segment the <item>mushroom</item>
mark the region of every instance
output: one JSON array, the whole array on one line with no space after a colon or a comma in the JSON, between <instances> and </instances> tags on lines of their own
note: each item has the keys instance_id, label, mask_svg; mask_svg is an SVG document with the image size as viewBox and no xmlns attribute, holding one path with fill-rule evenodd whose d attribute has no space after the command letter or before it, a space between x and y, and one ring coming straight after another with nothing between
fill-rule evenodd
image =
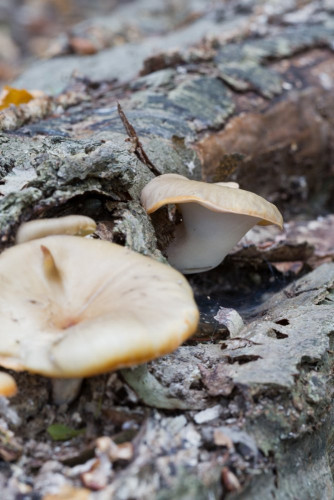
<instances>
[{"instance_id":1,"label":"mushroom","mask_svg":"<svg viewBox=\"0 0 334 500\"><path fill-rule=\"evenodd\" d=\"M62 234L63 235L70 235L85 236L96 231L96 224L94 220L88 217L80 215L71 215L58 218L48 219L40 219L34 220L21 224L16 235L16 243L19 244L35 239L41 238L45 236Z\"/></svg>"},{"instance_id":2,"label":"mushroom","mask_svg":"<svg viewBox=\"0 0 334 500\"><path fill-rule=\"evenodd\" d=\"M86 236L92 233L96 230L96 224L94 220L88 217L80 215L71 215L58 218L33 220L20 225L16 235L16 243L19 244L29 241L47 236L59 234L67 235ZM81 386L82 378L68 379L65 383L64 379L53 379L52 386L53 400L58 403L69 402L77 396Z\"/></svg>"},{"instance_id":3,"label":"mushroom","mask_svg":"<svg viewBox=\"0 0 334 500\"><path fill-rule=\"evenodd\" d=\"M10 397L15 395L17 392L17 386L15 381L13 377L7 373L3 372L0 372L0 396Z\"/></svg>"},{"instance_id":4,"label":"mushroom","mask_svg":"<svg viewBox=\"0 0 334 500\"><path fill-rule=\"evenodd\" d=\"M224 183L212 184L190 180L178 174L165 174L155 178L146 185L142 191L141 202L149 215L167 204L176 204L182 215L182 222L176 226L175 237L166 250L170 264L186 274L201 272L209 270L220 264L227 254L242 237L256 224L275 224L282 228L283 221L281 214L275 206L256 194L239 189L237 184Z\"/></svg>"},{"instance_id":5,"label":"mushroom","mask_svg":"<svg viewBox=\"0 0 334 500\"><path fill-rule=\"evenodd\" d=\"M2 284L0 300L0 365L16 370L26 370L51 377L66 378L76 378L94 375L145 362L174 350L196 330L199 315L190 286L181 274L169 266L110 242L58 235L37 239L7 249L0 255L0 280Z\"/></svg>"}]
</instances>

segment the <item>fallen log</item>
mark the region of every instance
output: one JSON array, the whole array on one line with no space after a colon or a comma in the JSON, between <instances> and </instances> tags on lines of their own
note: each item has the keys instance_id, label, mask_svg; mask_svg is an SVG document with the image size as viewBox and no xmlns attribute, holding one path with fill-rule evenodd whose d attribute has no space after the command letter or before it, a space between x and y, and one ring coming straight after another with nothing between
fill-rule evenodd
<instances>
[{"instance_id":1,"label":"fallen log","mask_svg":"<svg viewBox=\"0 0 334 500\"><path fill-rule=\"evenodd\" d=\"M152 32L149 25L134 49L129 43L88 56L63 56L38 63L17 81L27 89L61 89L61 93L50 95L1 111L0 214L0 238L2 249L13 244L18 224L30 219L80 213L94 218L98 224L97 235L161 260L174 228L166 211L151 219L140 204L140 191L154 176L172 172L213 182L232 180L278 204L286 219L312 220L333 211L333 152L334 24L332 8L305 1L304 9L291 2L271 11L250 1L247 8L236 2L222 13L219 7L197 11L190 1L187 15L181 10L182 24L174 22L179 10L160 17L172 22L163 35L155 23L158 52L152 54ZM48 381L39 376L18 375L19 394L0 413L13 434L4 433L0 454L7 463L2 479L9 496L20 492L20 486L10 480L20 454L24 458L21 472L32 484L30 492L44 498L64 498L68 487L72 496L92 494L92 498L221 498L247 499L332 498L334 494L333 471L333 281L333 249L330 241L322 252L301 240L300 234L313 234L314 225L305 222L306 228L278 243L275 234L271 239L252 236L217 269L190 278L203 317L198 335L173 353L136 369L88 379L79 397L69 409L49 404ZM54 423L85 430L64 443L51 441L46 429ZM245 325L235 334L217 320L221 308L232 308L240 314ZM127 443L128 459L120 459L98 440L102 436L111 437L116 444ZM136 25L145 26L138 2L125 7ZM77 66L80 76L59 81L57 67L67 76ZM332 226L331 218L325 218L323 234Z\"/></svg>"}]
</instances>

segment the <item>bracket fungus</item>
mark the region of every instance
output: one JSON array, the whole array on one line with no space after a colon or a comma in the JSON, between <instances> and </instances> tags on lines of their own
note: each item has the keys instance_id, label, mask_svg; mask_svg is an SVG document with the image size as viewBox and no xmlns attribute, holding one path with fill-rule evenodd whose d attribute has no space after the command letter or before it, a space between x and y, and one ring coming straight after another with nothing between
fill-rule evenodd
<instances>
[{"instance_id":1,"label":"bracket fungus","mask_svg":"<svg viewBox=\"0 0 334 500\"><path fill-rule=\"evenodd\" d=\"M7 249L0 255L0 278L2 285L0 300L0 365L16 370L24 370L52 377L73 378L89 376L145 362L174 350L196 330L199 315L190 286L179 272L168 266L116 244L104 241L57 235L33 240Z\"/></svg>"},{"instance_id":2,"label":"bracket fungus","mask_svg":"<svg viewBox=\"0 0 334 500\"><path fill-rule=\"evenodd\" d=\"M182 216L182 222L176 226L174 239L167 248L167 256L170 264L185 274L207 271L219 265L227 254L244 235L256 224L266 225L275 224L282 228L283 222L281 214L274 205L254 193L239 189L236 183L223 183L211 184L203 182L190 180L178 174L165 174L155 178L146 185L142 191L141 200L146 212L150 214L167 204L176 204Z\"/></svg>"},{"instance_id":3,"label":"bracket fungus","mask_svg":"<svg viewBox=\"0 0 334 500\"><path fill-rule=\"evenodd\" d=\"M48 219L37 219L21 224L16 235L16 243L19 244L36 239L51 235L68 235L85 236L92 233L96 230L96 224L94 220L88 217L80 215L71 215L58 218Z\"/></svg>"}]
</instances>

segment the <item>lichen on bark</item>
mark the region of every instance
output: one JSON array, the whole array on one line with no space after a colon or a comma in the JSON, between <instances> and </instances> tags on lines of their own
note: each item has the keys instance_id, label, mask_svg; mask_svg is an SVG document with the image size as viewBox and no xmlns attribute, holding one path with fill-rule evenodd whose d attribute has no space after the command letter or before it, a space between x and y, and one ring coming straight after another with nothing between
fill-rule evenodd
<instances>
[{"instance_id":1,"label":"lichen on bark","mask_svg":"<svg viewBox=\"0 0 334 500\"><path fill-rule=\"evenodd\" d=\"M141 253L164 261L160 250L169 238L166 212L154 226L140 204L140 191L158 173L176 172L199 180L202 176L216 182L233 177L245 187L274 200L287 214L314 217L329 210L334 189L331 164L334 149L332 101L334 25L332 11L323 7L316 18L305 19L296 2L266 2L277 14L266 15L267 7L252 0L238 10L231 2L223 13L215 8L208 14L186 18L189 26L181 26L169 37L167 48L176 40L179 49L166 53L161 26L155 35L163 52L148 58L150 39L129 47L114 47L88 59L69 56L39 63L40 86L62 88L53 68L63 66L65 73L81 62L86 77L73 80L62 95L50 98L39 115L26 109L1 115L0 124L7 127L0 135L1 162L0 235L2 247L12 245L19 222L34 218L83 212L99 222L99 236L128 246ZM137 452L130 462L112 465L104 492L88 492L94 498L167 498L189 498L280 499L333 497L333 415L331 371L333 367L333 265L327 264L310 273L310 268L333 255L327 245L312 264L312 246L299 240L298 246L287 241L283 248L244 248L223 266L208 274L190 278L198 302L210 304L207 313L214 331L201 332L174 353L131 372L116 373L86 380L82 394L68 411L49 404L48 382L44 378L18 374L20 393L12 404L22 421L29 417L29 425L21 429L5 408L0 409L34 460L27 476L38 494L45 494L49 477L81 485L82 475L75 467L86 466L88 459L99 458L95 438L103 433L122 443L131 440ZM87 436L62 444L51 443L45 432L46 424L58 419L66 425L87 425ZM228 305L237 308L245 323L244 328L234 337L212 320L219 308ZM300 265L304 275L296 282L294 272L277 272L281 258L286 265ZM118 102L137 135L129 137L117 110ZM295 28L282 18L295 8L302 19ZM30 86L34 68L19 80L23 86ZM298 466L309 456L307 476ZM139 140L149 162L143 160L138 153ZM204 27L211 34L200 43ZM300 235L310 233L308 225L300 228ZM93 75L88 68L95 60L97 70ZM125 67L119 81L111 80ZM193 46L189 47L189 32L193 37ZM264 29L261 8L267 21Z\"/></svg>"}]
</instances>

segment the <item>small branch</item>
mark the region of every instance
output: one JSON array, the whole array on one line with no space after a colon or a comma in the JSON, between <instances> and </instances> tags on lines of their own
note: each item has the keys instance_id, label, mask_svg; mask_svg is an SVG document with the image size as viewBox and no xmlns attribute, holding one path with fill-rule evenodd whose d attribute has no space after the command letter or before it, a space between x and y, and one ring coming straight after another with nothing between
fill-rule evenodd
<instances>
[{"instance_id":1,"label":"small branch","mask_svg":"<svg viewBox=\"0 0 334 500\"><path fill-rule=\"evenodd\" d=\"M119 115L121 119L125 129L130 139L134 146L134 152L140 161L146 165L152 172L156 176L162 175L159 171L150 160L147 155L140 141L134 128L130 123L127 118L120 104L118 102L117 106Z\"/></svg>"}]
</instances>

